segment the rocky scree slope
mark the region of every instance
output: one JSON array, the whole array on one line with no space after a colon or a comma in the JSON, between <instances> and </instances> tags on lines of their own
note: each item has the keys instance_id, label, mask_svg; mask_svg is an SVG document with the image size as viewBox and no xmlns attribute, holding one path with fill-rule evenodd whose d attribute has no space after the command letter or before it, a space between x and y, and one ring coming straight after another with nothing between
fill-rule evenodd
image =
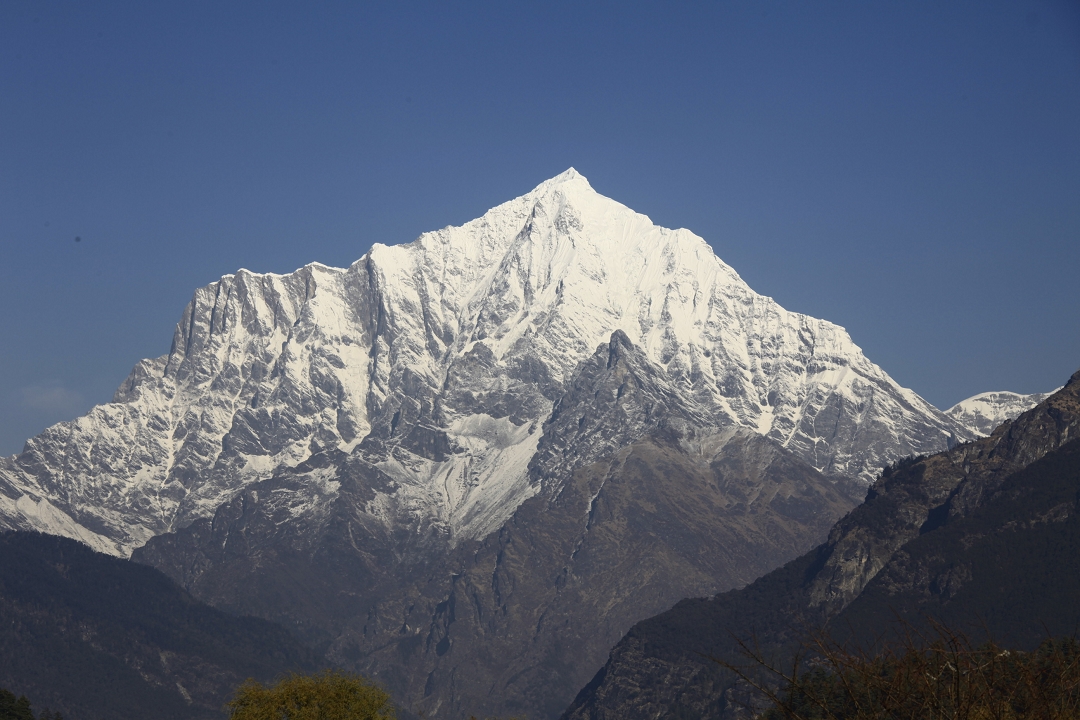
<instances>
[{"instance_id":1,"label":"rocky scree slope","mask_svg":"<svg viewBox=\"0 0 1080 720\"><path fill-rule=\"evenodd\" d=\"M863 639L877 636L897 611L914 620L924 611L949 620L971 622L974 611L995 624L989 628L1003 639L1037 644L1043 627L1067 632L1076 619L1076 584L1058 570L1074 566L1080 535L1077 525L1077 440L1080 436L1080 376L1077 372L1065 387L1016 419L997 428L991 436L928 457L905 460L886 470L871 488L864 503L838 522L823 545L741 589L708 599L685 600L668 611L637 624L613 649L605 666L581 692L562 717L572 719L683 717L736 718L740 707L733 700L735 677L704 658L711 656L744 663L736 639L753 640L769 657L791 657L803 632L829 626Z\"/></svg>"},{"instance_id":2,"label":"rocky scree slope","mask_svg":"<svg viewBox=\"0 0 1080 720\"><path fill-rule=\"evenodd\" d=\"M871 480L879 468L903 456L934 451L972 436L970 431L896 383L866 358L841 327L785 310L752 290L700 238L685 230L668 230L595 191L572 169L469 223L426 234L406 246L376 246L347 270L312 264L286 276L238 272L197 291L178 325L169 355L139 363L110 402L29 440L22 454L0 460L0 523L4 528L31 529L77 538L103 552L126 556L149 539L206 518L256 483L298 467L320 451L361 458L385 478L368 500L387 534L419 523L443 543L486 538L538 489L527 473L544 423L577 366L619 329L663 371L675 395L697 404L709 426L737 426L765 435L824 473Z\"/></svg>"}]
</instances>

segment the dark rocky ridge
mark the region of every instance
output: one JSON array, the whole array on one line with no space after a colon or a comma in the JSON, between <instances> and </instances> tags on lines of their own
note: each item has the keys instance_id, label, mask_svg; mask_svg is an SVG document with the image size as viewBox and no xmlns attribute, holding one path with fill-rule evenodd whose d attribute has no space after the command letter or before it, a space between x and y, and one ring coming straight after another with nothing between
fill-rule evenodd
<instances>
[{"instance_id":1,"label":"dark rocky ridge","mask_svg":"<svg viewBox=\"0 0 1080 720\"><path fill-rule=\"evenodd\" d=\"M609 648L636 620L662 610L683 597L741 586L819 541L835 519L857 502L862 487L852 480L825 477L767 438L739 428L702 429L701 410L672 391L668 377L619 332L581 367L553 410L529 473L537 490L495 534L454 546L434 528L418 523L391 534L368 512L374 488L395 482L355 454L346 459L324 452L296 469L252 486L214 515L177 533L157 537L135 553L135 559L158 567L213 605L278 620L326 649L330 659L383 681L406 709L429 717L462 718L474 713L555 717L602 662ZM339 483L336 491L317 494L330 483ZM321 485L309 476L327 470Z\"/></svg>"},{"instance_id":2,"label":"dark rocky ridge","mask_svg":"<svg viewBox=\"0 0 1080 720\"><path fill-rule=\"evenodd\" d=\"M903 546L838 618L837 631L855 634L858 639L872 637L879 618L895 615L916 626L928 615L980 637L987 629L996 641L1008 647L1032 649L1048 636L1056 637L1074 635L1080 627L1080 438L1073 439L1005 479L997 488L986 491L977 506L962 515L950 518L939 530L926 532Z\"/></svg>"},{"instance_id":3,"label":"dark rocky ridge","mask_svg":"<svg viewBox=\"0 0 1080 720\"><path fill-rule=\"evenodd\" d=\"M267 682L284 671L313 671L319 659L281 627L250 617L234 617L202 604L154 569L94 552L76 541L49 535L21 532L0 534L0 686L31 697L38 711L45 706L71 720L130 720L147 716L167 720L198 720L222 717L221 709L236 686L251 676Z\"/></svg>"},{"instance_id":4,"label":"dark rocky ridge","mask_svg":"<svg viewBox=\"0 0 1080 720\"><path fill-rule=\"evenodd\" d=\"M1080 376L1078 372L1063 389L986 438L928 457L903 462L883 474L862 504L837 523L823 545L739 590L706 599L685 600L668 611L636 625L613 649L606 664L564 713L566 720L596 720L668 717L731 718L737 710L729 698L735 677L703 658L710 655L738 663L742 661L734 637L754 638L765 650L783 658L806 628L845 627L858 638L877 635L897 607L909 620L931 611L948 620L970 622L977 611L998 623L989 629L1028 645L1043 624L1068 633L1080 603L1073 569L1080 543L1076 504L1080 493L1080 448ZM1026 605L1006 600L1010 595L1029 598Z\"/></svg>"}]
</instances>

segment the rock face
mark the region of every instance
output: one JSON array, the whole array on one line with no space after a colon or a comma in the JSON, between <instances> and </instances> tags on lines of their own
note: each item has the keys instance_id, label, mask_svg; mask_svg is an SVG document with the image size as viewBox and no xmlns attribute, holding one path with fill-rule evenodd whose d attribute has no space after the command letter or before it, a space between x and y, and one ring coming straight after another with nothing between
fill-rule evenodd
<instances>
[{"instance_id":1,"label":"rock face","mask_svg":"<svg viewBox=\"0 0 1080 720\"><path fill-rule=\"evenodd\" d=\"M110 402L80 419L55 425L28 442L22 454L0 461L0 520L4 527L36 529L80 539L99 550L125 556L151 538L208 517L249 487L327 450L364 458L388 479L375 493L385 532L394 533L403 517L454 543L482 538L501 526L536 489L526 472L544 423L578 364L619 329L661 369L675 395L695 403L709 426L741 426L773 439L823 473L872 480L878 469L900 457L943 449L949 441L972 437L969 431L890 379L835 325L784 310L771 299L756 294L694 234L655 226L646 217L596 193L582 176L571 170L461 227L449 227L402 246L377 246L346 270L313 264L286 276L241 271L197 291L177 327L169 355L139 363Z\"/></svg>"},{"instance_id":2,"label":"rock face","mask_svg":"<svg viewBox=\"0 0 1080 720\"><path fill-rule=\"evenodd\" d=\"M905 544L843 612L840 621L865 638L878 619L894 613L916 625L929 614L971 634L988 630L998 642L1023 649L1033 649L1048 636L1072 636L1080 623L1080 459L1080 441L1073 439L985 492L977 505L950 517L938 531L925 533Z\"/></svg>"},{"instance_id":3,"label":"rock face","mask_svg":"<svg viewBox=\"0 0 1080 720\"><path fill-rule=\"evenodd\" d=\"M674 396L661 370L618 332L579 369L545 426L528 478L535 491L497 532L436 553L430 528L420 524L385 534L372 490L392 481L361 461L328 453L251 487L215 515L176 533L154 538L133 557L164 570L201 597L222 608L252 612L283 623L326 649L331 660L383 681L406 710L429 717L467 717L473 714L556 716L601 663L610 646L638 619L666 608L682 597L741 586L810 546L863 492L857 481L827 478L772 441L744 428L702 428L701 409Z\"/></svg>"},{"instance_id":4,"label":"rock face","mask_svg":"<svg viewBox=\"0 0 1080 720\"><path fill-rule=\"evenodd\" d=\"M581 692L564 718L645 718L689 716L707 718L735 717L737 708L730 698L735 678L703 658L711 656L744 663L733 637L754 637L765 653L791 653L791 645L806 628L830 626L864 637L877 637L898 610L911 620L926 612L969 625L977 612L1001 638L1032 645L1045 637L1044 627L1068 634L1078 620L1078 587L1071 572L1080 540L1077 500L1080 493L1080 379L1078 372L1063 389L987 437L926 458L906 460L885 471L860 506L837 523L823 545L742 589L707 599L684 601L668 611L635 626L612 651L606 665Z\"/></svg>"},{"instance_id":5,"label":"rock face","mask_svg":"<svg viewBox=\"0 0 1080 720\"><path fill-rule=\"evenodd\" d=\"M977 436L985 436L990 434L1005 421L1014 419L1019 415L1035 406L1057 390L1050 393L1021 394L1004 391L982 393L962 401L945 411L945 414L967 428Z\"/></svg>"}]
</instances>

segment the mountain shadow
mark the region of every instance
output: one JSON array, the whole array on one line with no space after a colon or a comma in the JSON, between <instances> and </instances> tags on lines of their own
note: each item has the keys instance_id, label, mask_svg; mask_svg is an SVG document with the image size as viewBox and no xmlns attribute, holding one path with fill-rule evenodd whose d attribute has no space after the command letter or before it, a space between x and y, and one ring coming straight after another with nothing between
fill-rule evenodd
<instances>
[{"instance_id":1,"label":"mountain shadow","mask_svg":"<svg viewBox=\"0 0 1080 720\"><path fill-rule=\"evenodd\" d=\"M66 720L127 720L150 717L166 720L191 720L222 717L222 708L234 688L250 676L266 681L288 670L310 671L318 666L317 657L280 627L256 618L230 616L199 602L155 569L97 553L75 540L29 532L0 534L0 686L33 699L35 706L61 713Z\"/></svg>"}]
</instances>

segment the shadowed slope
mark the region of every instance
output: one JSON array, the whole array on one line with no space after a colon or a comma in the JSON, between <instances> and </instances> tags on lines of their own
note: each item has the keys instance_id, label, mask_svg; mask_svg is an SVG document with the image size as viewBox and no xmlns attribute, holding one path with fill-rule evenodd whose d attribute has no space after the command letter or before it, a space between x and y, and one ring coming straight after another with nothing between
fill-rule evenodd
<instances>
[{"instance_id":1,"label":"shadowed slope","mask_svg":"<svg viewBox=\"0 0 1080 720\"><path fill-rule=\"evenodd\" d=\"M96 553L73 540L33 533L0 534L0 685L32 697L38 707L46 706L70 719L128 720L135 717L176 718L216 718L233 688L249 676L267 680L287 670L314 670L317 658L280 627L255 618L231 616L202 604L154 569Z\"/></svg>"},{"instance_id":2,"label":"shadowed slope","mask_svg":"<svg viewBox=\"0 0 1080 720\"><path fill-rule=\"evenodd\" d=\"M612 650L607 664L580 693L563 717L595 720L667 717L723 717L732 710L727 693L735 678L705 658L710 655L740 662L736 638L754 637L770 655L787 656L804 630L828 625L863 639L877 635L893 618L894 607L910 618L932 611L954 622L985 618L993 631L1031 646L1042 623L1060 633L1076 624L1080 596L1076 596L1077 500L1080 495L1077 441L1080 436L1080 376L1078 372L1063 389L986 438L932 456L906 461L883 473L862 504L835 525L826 543L744 588L708 599L685 600L667 612L637 624Z\"/></svg>"}]
</instances>

